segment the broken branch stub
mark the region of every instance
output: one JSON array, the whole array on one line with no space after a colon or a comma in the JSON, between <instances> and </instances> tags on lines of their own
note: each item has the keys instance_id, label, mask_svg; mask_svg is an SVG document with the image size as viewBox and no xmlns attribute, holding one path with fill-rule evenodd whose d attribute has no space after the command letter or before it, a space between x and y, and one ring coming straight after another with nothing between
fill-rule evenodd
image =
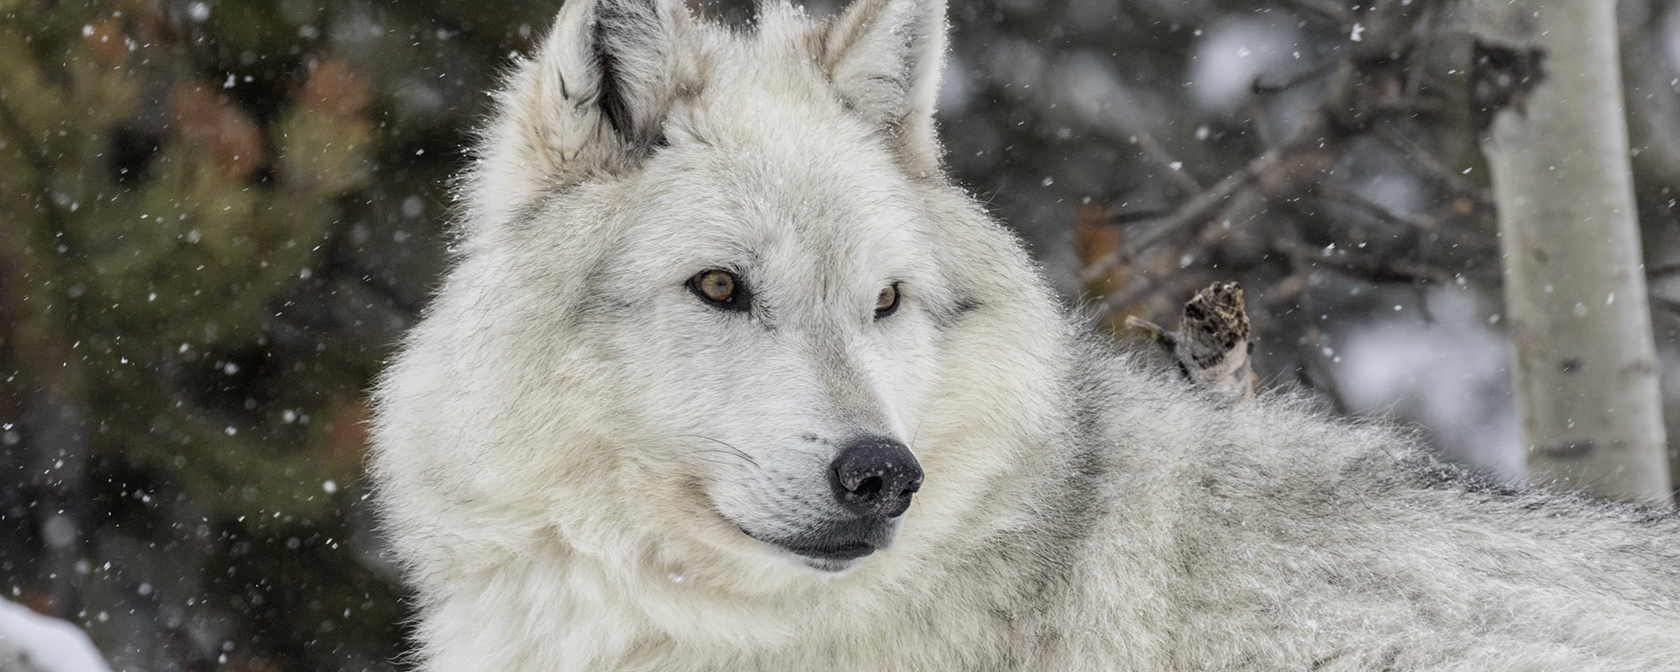
<instances>
[{"instance_id":1,"label":"broken branch stub","mask_svg":"<svg viewBox=\"0 0 1680 672\"><path fill-rule=\"evenodd\" d=\"M1238 282L1213 283L1200 291L1184 305L1175 353L1190 380L1210 388L1230 401L1243 401L1253 396L1254 377L1249 357L1250 345L1249 339L1250 325L1245 310L1242 290Z\"/></svg>"},{"instance_id":2,"label":"broken branch stub","mask_svg":"<svg viewBox=\"0 0 1680 672\"><path fill-rule=\"evenodd\" d=\"M1215 283L1200 291L1183 306L1178 332L1169 331L1143 318L1128 317L1126 325L1171 350L1183 374L1194 383L1212 390L1224 399L1234 402L1245 401L1253 396L1255 379L1250 358L1250 326L1245 309L1242 290L1238 282Z\"/></svg>"}]
</instances>

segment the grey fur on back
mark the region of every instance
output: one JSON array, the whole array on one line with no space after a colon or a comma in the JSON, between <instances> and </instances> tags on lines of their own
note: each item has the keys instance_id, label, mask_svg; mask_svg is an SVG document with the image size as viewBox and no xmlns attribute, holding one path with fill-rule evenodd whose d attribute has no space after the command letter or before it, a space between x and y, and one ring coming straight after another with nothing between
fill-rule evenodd
<instances>
[{"instance_id":1,"label":"grey fur on back","mask_svg":"<svg viewBox=\"0 0 1680 672\"><path fill-rule=\"evenodd\" d=\"M1106 433L1149 466L1117 467L1117 479L1159 491L1128 517L1168 517L1174 620L1174 669L1449 669L1680 669L1680 523L1670 511L1635 508L1507 486L1445 463L1388 427L1325 420L1299 402L1272 396L1254 407L1179 409L1166 398L1116 390L1126 364L1119 364L1107 376L1086 383L1112 404ZM1203 435L1188 451L1160 439L1192 425Z\"/></svg>"},{"instance_id":2,"label":"grey fur on back","mask_svg":"<svg viewBox=\"0 0 1680 672\"><path fill-rule=\"evenodd\" d=\"M464 185L460 261L378 385L372 466L384 523L420 597L418 666L431 672L573 670L1158 670L1251 669L1680 670L1680 525L1672 515L1500 487L1440 463L1390 427L1330 419L1283 395L1227 406L1135 362L1065 314L1015 238L941 175L932 112L944 42L943 1L862 0L823 24L784 4L768 4L754 33L737 33L694 19L678 0L569 0L545 46L511 76ZM748 533L749 526L795 529L822 515L834 445L862 431L905 442L928 475L890 544L840 571L817 572ZM730 313L707 307L684 283L706 269L729 269L756 291L750 309ZM874 309L877 290L901 287L904 305L887 319Z\"/></svg>"}]
</instances>

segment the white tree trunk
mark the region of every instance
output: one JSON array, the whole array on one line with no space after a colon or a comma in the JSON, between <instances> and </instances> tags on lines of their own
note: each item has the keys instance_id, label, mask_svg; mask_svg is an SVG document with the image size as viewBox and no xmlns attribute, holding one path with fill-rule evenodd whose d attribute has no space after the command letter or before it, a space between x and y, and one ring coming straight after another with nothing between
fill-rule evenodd
<instances>
[{"instance_id":1,"label":"white tree trunk","mask_svg":"<svg viewBox=\"0 0 1680 672\"><path fill-rule=\"evenodd\" d=\"M1633 193L1619 69L1615 2L1608 0L1478 0L1476 16L1477 48L1472 74L1472 114L1482 134L1482 147L1492 168L1504 257L1506 309L1516 347L1516 387L1522 411L1530 481L1622 500L1666 504L1671 495L1654 348Z\"/></svg>"}]
</instances>

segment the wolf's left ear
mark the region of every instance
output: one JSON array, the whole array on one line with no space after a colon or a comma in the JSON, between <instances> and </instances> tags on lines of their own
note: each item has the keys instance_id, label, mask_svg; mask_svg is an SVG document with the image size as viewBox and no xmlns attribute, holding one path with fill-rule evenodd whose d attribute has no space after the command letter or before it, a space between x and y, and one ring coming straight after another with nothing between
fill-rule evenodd
<instances>
[{"instance_id":1,"label":"wolf's left ear","mask_svg":"<svg viewBox=\"0 0 1680 672\"><path fill-rule=\"evenodd\" d=\"M521 207L556 186L574 183L596 172L629 169L664 143L663 127L674 102L698 90L703 57L700 31L682 0L566 0L546 41L532 57L521 62L499 95L492 121L481 137L467 195L472 213L467 221L480 224L505 222Z\"/></svg>"},{"instance_id":2,"label":"wolf's left ear","mask_svg":"<svg viewBox=\"0 0 1680 672\"><path fill-rule=\"evenodd\" d=\"M892 138L910 168L931 175L938 169L940 151L933 123L934 108L945 58L947 24L945 0L857 0L824 28L820 61L827 70L835 90L852 110Z\"/></svg>"}]
</instances>

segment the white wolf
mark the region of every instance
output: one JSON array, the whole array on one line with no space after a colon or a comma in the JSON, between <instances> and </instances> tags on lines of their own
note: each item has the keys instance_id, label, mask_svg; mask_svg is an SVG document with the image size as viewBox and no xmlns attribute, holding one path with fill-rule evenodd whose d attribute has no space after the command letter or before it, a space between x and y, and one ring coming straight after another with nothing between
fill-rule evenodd
<instances>
[{"instance_id":1,"label":"white wolf","mask_svg":"<svg viewBox=\"0 0 1680 672\"><path fill-rule=\"evenodd\" d=\"M459 262L379 387L373 466L386 525L420 595L419 667L430 672L598 670L1680 670L1680 525L1671 515L1500 488L1437 464L1392 430L1326 419L1274 398L1227 408L1114 352L1064 313L1016 240L943 176L931 114L945 47L942 0L861 0L826 23L770 3L752 31L734 31L693 18L679 0L569 0L544 46L512 76L465 185Z\"/></svg>"}]
</instances>

